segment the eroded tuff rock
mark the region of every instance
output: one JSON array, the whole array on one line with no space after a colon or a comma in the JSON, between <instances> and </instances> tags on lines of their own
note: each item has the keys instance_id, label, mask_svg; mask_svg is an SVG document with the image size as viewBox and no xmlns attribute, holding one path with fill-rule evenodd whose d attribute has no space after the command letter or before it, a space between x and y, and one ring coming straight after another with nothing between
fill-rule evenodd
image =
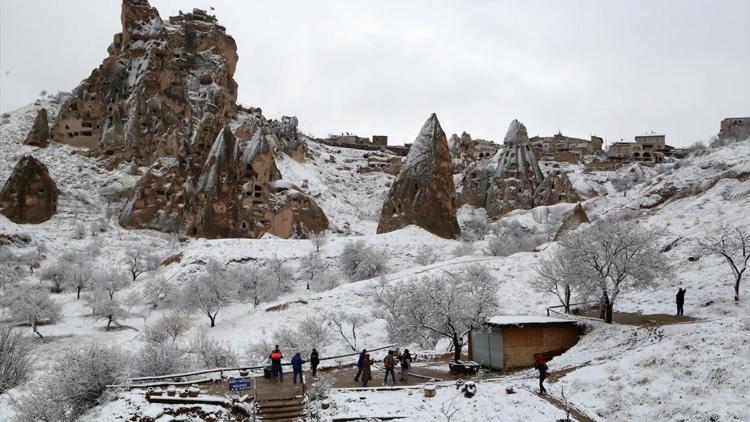
<instances>
[{"instance_id":1,"label":"eroded tuff rock","mask_svg":"<svg viewBox=\"0 0 750 422\"><path fill-rule=\"evenodd\" d=\"M563 202L578 202L580 198L566 175L556 170L545 177L540 168L531 147L525 126L516 120L511 123L505 138L503 150L499 154L497 165L494 169L481 161L472 163L462 173L458 186L458 206L467 204L477 207L485 207L490 218L498 218L515 209L530 209L537 206L552 205Z\"/></svg>"},{"instance_id":2,"label":"eroded tuff rock","mask_svg":"<svg viewBox=\"0 0 750 422\"><path fill-rule=\"evenodd\" d=\"M297 187L283 181L274 160L274 137L259 127L250 141L243 141L235 136L230 127L226 126L213 143L199 176L189 176L195 172L186 161L162 159L153 166L143 178L121 213L120 222L125 227L146 228L210 238L229 237L244 237L257 238L268 232L281 237L306 237L309 232L319 232L328 228L329 222L321 209Z\"/></svg>"},{"instance_id":3,"label":"eroded tuff rock","mask_svg":"<svg viewBox=\"0 0 750 422\"><path fill-rule=\"evenodd\" d=\"M41 108L37 113L37 114L32 127L25 140L24 139L24 144L33 146L44 147L48 147L49 132L49 128L47 112L45 108Z\"/></svg>"},{"instance_id":4,"label":"eroded tuff rock","mask_svg":"<svg viewBox=\"0 0 750 422\"><path fill-rule=\"evenodd\" d=\"M446 136L435 114L432 114L421 129L408 154L402 169L390 189L382 208L377 232L382 233L392 231L414 223L443 238L455 238L461 232L456 217L456 199L451 167L451 159Z\"/></svg>"},{"instance_id":5,"label":"eroded tuff rock","mask_svg":"<svg viewBox=\"0 0 750 422\"><path fill-rule=\"evenodd\" d=\"M580 202L564 217L562 224L556 233L553 241L557 241L561 239L568 233L574 230L582 224L591 222L588 217Z\"/></svg>"},{"instance_id":6,"label":"eroded tuff rock","mask_svg":"<svg viewBox=\"0 0 750 422\"><path fill-rule=\"evenodd\" d=\"M516 209L531 209L534 205L534 193L542 183L544 177L531 148L526 128L523 124L516 120L512 120L504 140L504 148L500 155L496 172L489 185L486 206L488 216L496 218Z\"/></svg>"},{"instance_id":7,"label":"eroded tuff rock","mask_svg":"<svg viewBox=\"0 0 750 422\"><path fill-rule=\"evenodd\" d=\"M559 203L575 203L580 201L580 197L566 174L557 170L553 170L545 177L543 182L537 189L534 196L533 206L553 205Z\"/></svg>"},{"instance_id":8,"label":"eroded tuff rock","mask_svg":"<svg viewBox=\"0 0 750 422\"><path fill-rule=\"evenodd\" d=\"M36 224L48 220L56 211L59 192L45 165L33 157L26 155L19 160L0 193L0 212L17 224Z\"/></svg>"}]
</instances>

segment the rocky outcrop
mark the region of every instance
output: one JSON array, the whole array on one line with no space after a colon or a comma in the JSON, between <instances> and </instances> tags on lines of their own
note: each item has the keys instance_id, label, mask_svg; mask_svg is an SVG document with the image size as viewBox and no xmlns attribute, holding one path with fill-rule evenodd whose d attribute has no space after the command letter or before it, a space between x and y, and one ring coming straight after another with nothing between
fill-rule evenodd
<instances>
[{"instance_id":1,"label":"rocky outcrop","mask_svg":"<svg viewBox=\"0 0 750 422\"><path fill-rule=\"evenodd\" d=\"M305 237L311 232L317 233L328 228L328 219L314 201L297 187L283 181L274 159L275 138L259 127L250 141L243 141L235 136L230 127L226 126L213 143L200 173L195 177L189 176L194 173L186 162L164 159L157 162L143 178L121 213L120 222L124 227L153 229L209 238L238 237L260 238L266 232L281 237Z\"/></svg>"},{"instance_id":2,"label":"rocky outcrop","mask_svg":"<svg viewBox=\"0 0 750 422\"><path fill-rule=\"evenodd\" d=\"M577 202L581 200L566 174L555 170L545 177L540 168L532 149L525 126L516 120L511 123L506 135L503 149L499 153L496 167L489 166L486 162L478 161L472 163L461 173L457 191L459 207L466 204L486 208L489 218L498 218L515 209L529 209L544 205L552 205L563 202Z\"/></svg>"},{"instance_id":3,"label":"rocky outcrop","mask_svg":"<svg viewBox=\"0 0 750 422\"><path fill-rule=\"evenodd\" d=\"M575 203L580 201L580 197L566 174L557 170L553 170L547 175L542 183L535 192L533 204L534 207L548 205L553 205L559 203Z\"/></svg>"},{"instance_id":4,"label":"rocky outcrop","mask_svg":"<svg viewBox=\"0 0 750 422\"><path fill-rule=\"evenodd\" d=\"M517 120L512 120L504 140L504 148L500 155L497 168L488 188L486 207L488 215L492 218L496 218L516 209L531 209L534 205L534 194L543 181L544 177L533 153L525 126Z\"/></svg>"},{"instance_id":5,"label":"rocky outcrop","mask_svg":"<svg viewBox=\"0 0 750 422\"><path fill-rule=\"evenodd\" d=\"M47 167L35 158L27 155L22 157L16 165L9 178L0 192L0 212L17 224L36 224L48 220L56 212L59 192L55 183L49 175Z\"/></svg>"},{"instance_id":6,"label":"rocky outcrop","mask_svg":"<svg viewBox=\"0 0 750 422\"><path fill-rule=\"evenodd\" d=\"M377 233L389 232L411 224L417 225L443 238L455 238L461 233L456 217L456 199L451 167L451 159L446 136L440 125L436 115L432 114L421 129L406 158L403 168L391 186L382 208Z\"/></svg>"},{"instance_id":7,"label":"rocky outcrop","mask_svg":"<svg viewBox=\"0 0 750 422\"><path fill-rule=\"evenodd\" d=\"M453 161L453 173L456 174L463 172L469 166L476 161L488 159L492 158L499 149L499 145L487 140L479 139L474 139L465 131L460 135L454 134L448 139L449 147Z\"/></svg>"},{"instance_id":8,"label":"rocky outcrop","mask_svg":"<svg viewBox=\"0 0 750 422\"><path fill-rule=\"evenodd\" d=\"M357 172L363 174L373 172L382 172L388 174L394 175L394 176L399 174L402 168L402 158L391 153L383 151L374 151L363 154L363 158L367 160L367 166L358 166Z\"/></svg>"},{"instance_id":9,"label":"rocky outcrop","mask_svg":"<svg viewBox=\"0 0 750 422\"><path fill-rule=\"evenodd\" d=\"M560 240L568 233L574 230L582 224L590 222L588 217L580 202L564 217L562 224L556 233L554 239L556 241Z\"/></svg>"},{"instance_id":10,"label":"rocky outcrop","mask_svg":"<svg viewBox=\"0 0 750 422\"><path fill-rule=\"evenodd\" d=\"M45 108L41 108L37 113L33 125L24 142L25 145L41 147L48 147L49 132L49 128L47 112Z\"/></svg>"},{"instance_id":11,"label":"rocky outcrop","mask_svg":"<svg viewBox=\"0 0 750 422\"><path fill-rule=\"evenodd\" d=\"M210 144L224 125L234 116L236 109L237 85L233 79L237 58L235 42L217 22L215 18L198 9L163 21L156 10L145 0L123 0L121 16L122 32L116 35L108 49L109 55L98 68L74 90L73 94L62 107L51 136L58 142L91 148L106 155L114 163L124 160L148 166L161 156L175 156L181 151L190 153L195 162L202 162Z\"/></svg>"}]
</instances>

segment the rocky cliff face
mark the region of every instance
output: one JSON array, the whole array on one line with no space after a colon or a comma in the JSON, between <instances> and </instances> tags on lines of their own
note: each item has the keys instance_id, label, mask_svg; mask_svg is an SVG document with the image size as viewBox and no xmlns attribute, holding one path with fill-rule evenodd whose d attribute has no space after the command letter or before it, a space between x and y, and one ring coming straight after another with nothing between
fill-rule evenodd
<instances>
[{"instance_id":1,"label":"rocky cliff face","mask_svg":"<svg viewBox=\"0 0 750 422\"><path fill-rule=\"evenodd\" d=\"M24 144L33 146L44 147L48 147L49 132L49 128L47 110L42 108L38 111L32 127L24 141Z\"/></svg>"},{"instance_id":2,"label":"rocky cliff face","mask_svg":"<svg viewBox=\"0 0 750 422\"><path fill-rule=\"evenodd\" d=\"M59 192L55 183L50 177L46 166L32 156L26 155L19 160L0 193L0 212L17 224L36 224L48 220L56 211Z\"/></svg>"},{"instance_id":3,"label":"rocky cliff face","mask_svg":"<svg viewBox=\"0 0 750 422\"><path fill-rule=\"evenodd\" d=\"M444 238L456 238L460 231L456 218L456 200L452 172L451 158L446 137L435 114L432 114L422 128L411 148L401 171L391 187L382 208L377 233L389 232L411 224L416 224L435 234Z\"/></svg>"}]
</instances>

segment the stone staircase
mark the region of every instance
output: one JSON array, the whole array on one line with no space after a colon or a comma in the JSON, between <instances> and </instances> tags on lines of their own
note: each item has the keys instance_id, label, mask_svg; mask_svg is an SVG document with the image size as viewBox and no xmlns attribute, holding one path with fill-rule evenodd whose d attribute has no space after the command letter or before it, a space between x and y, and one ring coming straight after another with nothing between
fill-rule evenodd
<instances>
[{"instance_id":1,"label":"stone staircase","mask_svg":"<svg viewBox=\"0 0 750 422\"><path fill-rule=\"evenodd\" d=\"M256 405L257 413L257 420L264 421L290 422L307 420L307 413L305 405L305 395L304 388L301 384L285 383L270 383L258 388Z\"/></svg>"}]
</instances>

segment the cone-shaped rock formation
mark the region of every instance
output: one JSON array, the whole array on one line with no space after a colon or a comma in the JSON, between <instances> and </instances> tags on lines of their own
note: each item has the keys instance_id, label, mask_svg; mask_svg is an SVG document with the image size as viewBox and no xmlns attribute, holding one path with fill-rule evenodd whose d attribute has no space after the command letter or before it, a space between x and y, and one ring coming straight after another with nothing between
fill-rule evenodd
<instances>
[{"instance_id":1,"label":"cone-shaped rock formation","mask_svg":"<svg viewBox=\"0 0 750 422\"><path fill-rule=\"evenodd\" d=\"M24 144L33 146L44 147L48 147L49 132L48 117L46 109L41 108L38 112L32 127L25 140L24 139Z\"/></svg>"},{"instance_id":2,"label":"cone-shaped rock formation","mask_svg":"<svg viewBox=\"0 0 750 422\"><path fill-rule=\"evenodd\" d=\"M56 212L59 192L54 181L50 177L46 166L35 158L27 155L22 157L16 165L9 178L0 192L0 212L17 224L34 224L46 221Z\"/></svg>"},{"instance_id":3,"label":"cone-shaped rock formation","mask_svg":"<svg viewBox=\"0 0 750 422\"><path fill-rule=\"evenodd\" d=\"M435 114L432 114L425 123L407 155L403 168L391 186L382 208L378 229L378 233L390 232L411 224L417 225L443 238L456 238L460 232L456 217L456 199L451 166L451 157L446 136Z\"/></svg>"}]
</instances>

